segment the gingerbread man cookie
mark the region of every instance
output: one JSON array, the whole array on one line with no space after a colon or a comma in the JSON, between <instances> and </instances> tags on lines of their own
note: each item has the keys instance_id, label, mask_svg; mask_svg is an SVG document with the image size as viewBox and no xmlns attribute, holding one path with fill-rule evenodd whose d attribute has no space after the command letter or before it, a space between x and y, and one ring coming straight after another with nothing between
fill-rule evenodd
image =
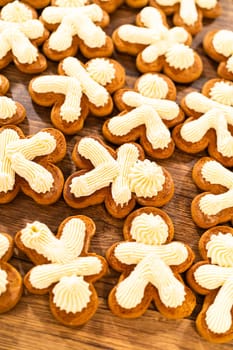
<instances>
[{"instance_id":1,"label":"gingerbread man cookie","mask_svg":"<svg viewBox=\"0 0 233 350\"><path fill-rule=\"evenodd\" d=\"M95 224L90 218L82 215L67 217L60 225L56 237L45 224L37 221L27 224L21 231L16 234L15 241L17 245L32 261L36 266L29 270L24 279L25 286L31 293L38 294L50 294L50 308L53 315L59 322L69 326L78 326L88 321L95 313L98 306L98 296L94 287L93 283L104 275L107 270L107 265L105 259L101 256L88 252L90 241L95 232Z\"/></svg>"},{"instance_id":2,"label":"gingerbread man cookie","mask_svg":"<svg viewBox=\"0 0 233 350\"><path fill-rule=\"evenodd\" d=\"M53 124L59 129L66 134L73 134L82 129L85 119L89 113L102 117L110 114L113 108L113 102L110 94L124 85L125 79L125 71L122 65L113 59L105 58L98 58L87 61L85 65L76 58L70 57L64 59L59 65L58 72L62 75L44 75L32 79L29 85L29 92L34 102L44 106L53 106L51 113L51 119Z\"/></svg>"},{"instance_id":3,"label":"gingerbread man cookie","mask_svg":"<svg viewBox=\"0 0 233 350\"><path fill-rule=\"evenodd\" d=\"M12 60L20 71L30 74L38 73L44 71L47 67L47 63L46 59L38 50L37 46L44 42L49 35L42 22L38 20L36 11L28 5L16 0L13 2L6 5L1 9L0 16L0 69L5 68Z\"/></svg>"},{"instance_id":4,"label":"gingerbread man cookie","mask_svg":"<svg viewBox=\"0 0 233 350\"><path fill-rule=\"evenodd\" d=\"M221 14L221 9L219 0L150 0L150 5L158 8L164 11L168 15L174 14L173 21L176 26L182 26L187 30L193 35L194 35L201 31L203 26L203 17L209 18L213 19L217 17Z\"/></svg>"},{"instance_id":5,"label":"gingerbread man cookie","mask_svg":"<svg viewBox=\"0 0 233 350\"><path fill-rule=\"evenodd\" d=\"M182 27L174 27L169 29L163 13L157 9L152 7L146 7L137 15L136 22L137 26L129 24L122 25L115 30L112 37L115 45L118 51L137 56L136 61L136 65L139 71L143 73L150 72L160 72L161 70L173 80L180 83L189 83L199 78L203 69L203 65L200 57L190 46L192 39L191 35Z\"/></svg>"},{"instance_id":6,"label":"gingerbread man cookie","mask_svg":"<svg viewBox=\"0 0 233 350\"><path fill-rule=\"evenodd\" d=\"M21 189L27 195L40 204L52 204L58 200L62 192L64 180L61 170L54 164L61 160L66 155L66 142L62 133L56 129L50 128L44 129L36 134L29 137L25 137L22 131L16 126L11 125L0 128L0 167L1 171L0 192L0 204L7 203L13 200Z\"/></svg>"},{"instance_id":7,"label":"gingerbread man cookie","mask_svg":"<svg viewBox=\"0 0 233 350\"><path fill-rule=\"evenodd\" d=\"M113 268L121 273L119 281L109 294L108 303L112 312L118 316L125 318L133 318L141 316L148 308L152 301L160 313L166 317L176 319L185 317L191 314L196 304L195 296L192 292L185 284L180 275L183 272L190 267L194 259L194 254L189 246L181 242L173 241L174 229L172 221L166 213L156 208L146 207L135 211L128 216L124 224L123 231L125 241L118 242L109 249L106 256L108 261Z\"/></svg>"},{"instance_id":8,"label":"gingerbread man cookie","mask_svg":"<svg viewBox=\"0 0 233 350\"><path fill-rule=\"evenodd\" d=\"M162 206L172 198L174 191L174 186L172 178L169 172L164 168L155 163L145 158L143 150L137 143L126 143L119 147L116 151L105 144L97 137L84 137L75 145L72 156L75 163L78 167L82 169L72 174L65 182L63 194L66 203L72 207L77 208L83 208L104 202L107 210L113 217L122 218L129 214L133 209L137 202L142 205Z\"/></svg>"},{"instance_id":9,"label":"gingerbread man cookie","mask_svg":"<svg viewBox=\"0 0 233 350\"><path fill-rule=\"evenodd\" d=\"M106 12L111 13L113 12L124 3L128 6L134 8L141 8L147 5L149 1L150 0L93 0L93 1L103 8Z\"/></svg>"},{"instance_id":10,"label":"gingerbread man cookie","mask_svg":"<svg viewBox=\"0 0 233 350\"><path fill-rule=\"evenodd\" d=\"M23 288L22 279L20 274L8 261L11 257L13 253L13 240L10 235L4 233L0 233L0 313L6 312L12 309L18 302L22 294Z\"/></svg>"},{"instance_id":11,"label":"gingerbread man cookie","mask_svg":"<svg viewBox=\"0 0 233 350\"><path fill-rule=\"evenodd\" d=\"M233 301L233 257L232 253L233 239L233 228L226 226L217 226L210 229L203 234L199 242L199 248L203 261L196 262L187 273L187 282L196 292L205 296L204 302L201 310L196 319L196 327L201 336L211 342L218 343L228 342L233 340L233 317L232 313Z\"/></svg>"},{"instance_id":12,"label":"gingerbread man cookie","mask_svg":"<svg viewBox=\"0 0 233 350\"><path fill-rule=\"evenodd\" d=\"M147 154L154 158L169 158L173 153L175 146L170 134L169 128L179 123L184 119L184 115L177 103L169 99L176 99L176 89L172 81L164 75L160 74L147 73L138 78L135 83L135 89L120 89L115 93L114 98L116 105L122 112L118 115L113 117L105 122L103 126L103 134L106 139L117 144L134 141L140 138L140 143Z\"/></svg>"},{"instance_id":13,"label":"gingerbread man cookie","mask_svg":"<svg viewBox=\"0 0 233 350\"><path fill-rule=\"evenodd\" d=\"M112 39L107 35L101 27L105 27L109 22L109 15L104 11L97 4L83 5L82 4L75 7L48 6L42 11L40 19L42 20L48 30L53 32L43 45L43 51L48 58L52 60L59 61L69 56L75 56L79 48L83 55L88 58L101 57L108 57L112 55L113 49Z\"/></svg>"},{"instance_id":14,"label":"gingerbread man cookie","mask_svg":"<svg viewBox=\"0 0 233 350\"><path fill-rule=\"evenodd\" d=\"M208 157L203 157L195 165L193 169L193 180L201 190L208 191L200 194L195 197L192 202L191 211L193 219L198 226L205 228L211 227L223 222L226 222L233 219L233 172L225 168L219 163L213 159Z\"/></svg>"},{"instance_id":15,"label":"gingerbread man cookie","mask_svg":"<svg viewBox=\"0 0 233 350\"><path fill-rule=\"evenodd\" d=\"M221 29L223 30L214 30L207 33L204 38L203 42L203 46L206 52L211 58L219 63L217 70L219 76L225 79L233 80L233 31L227 30Z\"/></svg>"},{"instance_id":16,"label":"gingerbread man cookie","mask_svg":"<svg viewBox=\"0 0 233 350\"><path fill-rule=\"evenodd\" d=\"M172 135L177 147L185 152L194 154L199 152L208 147L208 151L211 157L213 157L227 167L233 167L233 102L233 82L220 79L211 79L205 83L202 89L202 93L196 92L192 92L186 95L181 102L181 106L184 111L189 117L184 123L175 127Z\"/></svg>"}]
</instances>

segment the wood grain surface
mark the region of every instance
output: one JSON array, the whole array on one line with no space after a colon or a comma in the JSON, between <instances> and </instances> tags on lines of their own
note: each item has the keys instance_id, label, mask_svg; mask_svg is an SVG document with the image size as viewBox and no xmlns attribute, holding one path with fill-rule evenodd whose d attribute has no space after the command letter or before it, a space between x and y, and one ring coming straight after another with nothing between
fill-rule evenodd
<instances>
[{"instance_id":1,"label":"wood grain surface","mask_svg":"<svg viewBox=\"0 0 233 350\"><path fill-rule=\"evenodd\" d=\"M125 320L112 315L107 305L107 297L111 289L118 279L118 274L110 269L108 275L95 284L99 297L99 307L93 318L84 326L76 328L68 328L58 323L50 314L48 296L39 296L31 295L25 289L21 299L15 308L6 314L0 315L0 350L6 350L16 349L23 350L78 349L82 350L91 349L138 349L201 350L232 350L233 342L219 345L209 343L201 338L195 328L195 318L201 307L202 297L197 296L197 306L189 319L177 320L169 320L160 315L152 306L142 317L132 320ZM13 236L29 222L38 220L48 225L55 234L60 222L70 215L84 214L92 218L96 225L96 233L92 240L91 251L104 256L107 249L114 243L123 239L122 234L123 220L112 218L106 211L103 205L99 205L85 209L79 210L72 209L67 206L62 198L54 205L44 206L39 205L25 195L20 193L12 203L5 205L0 205L0 230ZM175 228L175 239L189 244L196 254L196 262L200 257L198 251L198 240L204 230L198 229L192 221L190 213L190 205L194 196L199 192L191 178L191 171L194 164L204 153L194 156L176 150L170 159L157 162L171 171L175 184L175 196L163 209L172 218ZM29 81L32 77L18 71L11 63L7 68L1 71L10 81L10 89L7 95L20 102L24 105L27 111L27 118L20 126L26 135L34 133L45 127L51 127L50 116L50 108L40 107L32 102L27 91ZM199 90L205 81L216 76L217 64L207 57L203 52L202 41L204 34L208 31L215 28L233 29L233 0L220 0L222 7L222 16L214 20L204 20L204 30L194 38L192 47L196 49L202 57L204 65L204 71L200 79L190 85L177 85L178 94L177 101L194 88ZM71 160L71 154L74 144L80 137L88 135L101 135L101 130L104 119L87 117L83 130L74 136L66 137L68 149L66 157L59 165L66 179L76 168ZM107 30L109 35L119 25L125 23L134 23L136 11L122 6L111 17L111 22ZM132 87L135 80L139 75L135 67L135 58L114 52L114 58L124 65L127 75L127 85ZM22 253L15 249L14 256L11 262L23 275L33 266ZM57 63L50 62L46 73L52 74L57 72Z\"/></svg>"}]
</instances>

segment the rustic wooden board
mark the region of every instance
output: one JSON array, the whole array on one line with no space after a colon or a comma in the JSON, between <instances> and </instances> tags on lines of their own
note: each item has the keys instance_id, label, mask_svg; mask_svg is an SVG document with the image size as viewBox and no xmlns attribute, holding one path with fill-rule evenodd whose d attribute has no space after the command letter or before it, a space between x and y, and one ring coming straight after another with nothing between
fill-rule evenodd
<instances>
[{"instance_id":1,"label":"rustic wooden board","mask_svg":"<svg viewBox=\"0 0 233 350\"><path fill-rule=\"evenodd\" d=\"M205 350L232 350L233 343L218 345L209 343L201 338L196 331L194 319L200 308L202 298L198 295L198 304L190 318L182 320L168 320L162 316L152 307L141 318L133 320L123 320L112 315L107 305L107 296L119 276L111 269L107 275L95 285L100 298L99 309L93 318L84 326L77 328L68 328L57 323L50 313L48 297L31 295L25 290L22 299L14 309L6 314L0 316L0 350L51 349L57 348L70 350L75 349L157 349L182 350L186 349ZM104 206L100 205L80 210L71 209L64 202L62 198L55 204L47 207L40 206L24 195L20 193L12 203L5 205L0 205L0 230L13 236L29 222L38 220L47 224L54 233L62 220L71 215L83 214L89 216L96 222L96 234L92 240L91 250L105 256L106 249L114 243L122 239L122 230L123 220L115 219L106 213ZM191 171L194 164L203 153L196 156L187 155L177 150L170 159L157 162L171 171L175 184L175 195L171 202L163 207L173 220L175 228L175 239L190 244L196 255L196 261L200 258L198 252L198 240L204 230L198 229L192 221L190 213L190 205L193 198L199 191L191 180ZM45 127L51 126L50 117L50 108L39 107L31 101L27 89L31 76L18 72L14 65L10 65L0 72L7 76L11 84L8 94L25 106L27 111L27 118L21 126L26 135L34 133ZM199 80L190 85L177 85L178 93L178 101L193 88L200 89L205 81L216 76L216 64L203 54L202 43L203 35L210 29L218 28L233 29L232 21L233 17L233 0L222 0L223 15L214 21L206 20L204 30L193 39L193 46L203 58L204 66L204 72ZM83 130L76 135L67 137L68 152L65 158L59 165L66 178L74 171L75 167L71 160L71 153L76 140L85 135L101 135L101 129L104 120L88 116ZM109 34L120 24L134 22L136 11L123 7L111 16L111 23L107 30ZM134 58L114 52L114 57L124 64L127 74L127 85L132 87L136 77L140 74L136 71ZM23 275L33 266L23 254L16 250L12 262ZM47 72L52 74L57 72L57 64L50 62Z\"/></svg>"}]
</instances>

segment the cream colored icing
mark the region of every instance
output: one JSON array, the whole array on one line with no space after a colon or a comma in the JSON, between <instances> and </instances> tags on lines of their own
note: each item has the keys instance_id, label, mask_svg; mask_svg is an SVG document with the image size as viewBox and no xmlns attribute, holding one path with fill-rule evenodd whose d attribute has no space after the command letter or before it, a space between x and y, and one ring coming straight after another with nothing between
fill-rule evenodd
<instances>
[{"instance_id":1,"label":"cream colored icing","mask_svg":"<svg viewBox=\"0 0 233 350\"><path fill-rule=\"evenodd\" d=\"M76 34L89 48L99 48L105 45L106 41L106 35L104 31L98 26L93 22L97 21L101 21L103 17L103 12L101 8L95 4L84 6L75 8L63 7L49 7L42 12L42 18L44 18L46 22L51 23L60 23L56 31L52 33L49 39L48 44L51 49L61 52L71 47L73 38Z\"/></svg>"},{"instance_id":2,"label":"cream colored icing","mask_svg":"<svg viewBox=\"0 0 233 350\"><path fill-rule=\"evenodd\" d=\"M150 198L157 195L163 188L166 179L164 174L162 168L154 162L147 159L143 161L138 160L131 169L129 176L130 186L131 191L135 193L137 197Z\"/></svg>"},{"instance_id":3,"label":"cream colored icing","mask_svg":"<svg viewBox=\"0 0 233 350\"><path fill-rule=\"evenodd\" d=\"M13 22L17 22L17 23L26 21L33 18L32 11L23 3L17 0L4 6L3 7L1 10L1 18L5 21Z\"/></svg>"},{"instance_id":4,"label":"cream colored icing","mask_svg":"<svg viewBox=\"0 0 233 350\"><path fill-rule=\"evenodd\" d=\"M165 243L168 237L168 226L162 217L158 215L154 215L153 213L148 214L144 213L143 214L136 216L133 220L131 224L131 228L130 233L133 239L140 243L151 245L156 245Z\"/></svg>"},{"instance_id":5,"label":"cream colored icing","mask_svg":"<svg viewBox=\"0 0 233 350\"><path fill-rule=\"evenodd\" d=\"M213 37L212 43L214 48L218 53L223 55L226 57L233 55L233 31L223 29L225 30L218 30Z\"/></svg>"},{"instance_id":6,"label":"cream colored icing","mask_svg":"<svg viewBox=\"0 0 233 350\"><path fill-rule=\"evenodd\" d=\"M68 57L63 60L62 67L66 75L76 78L80 82L82 89L83 93L88 97L89 101L95 105L97 107L101 107L108 103L109 99L109 94L107 90L101 85L97 83L94 79L92 79L79 60L73 57Z\"/></svg>"},{"instance_id":7,"label":"cream colored icing","mask_svg":"<svg viewBox=\"0 0 233 350\"><path fill-rule=\"evenodd\" d=\"M226 65L226 67L229 72L233 73L233 55L227 60Z\"/></svg>"},{"instance_id":8,"label":"cream colored icing","mask_svg":"<svg viewBox=\"0 0 233 350\"><path fill-rule=\"evenodd\" d=\"M102 58L97 58L89 61L86 69L91 78L95 80L98 83L104 86L110 83L115 79L116 73L113 63L111 63L108 59Z\"/></svg>"},{"instance_id":9,"label":"cream colored icing","mask_svg":"<svg viewBox=\"0 0 233 350\"><path fill-rule=\"evenodd\" d=\"M233 125L233 115L225 114L222 109L216 108L212 108L207 112L197 119L188 122L182 125L180 133L182 137L185 141L194 143L200 141L204 136L208 130L213 129L215 130L217 139L217 149L219 153L226 157L233 157L233 138L228 128L228 123ZM227 108L232 108L231 106Z\"/></svg>"},{"instance_id":10,"label":"cream colored icing","mask_svg":"<svg viewBox=\"0 0 233 350\"><path fill-rule=\"evenodd\" d=\"M35 267L30 271L30 275L29 279L34 288L38 289L42 289L47 288L53 284L59 282L63 277L68 276L89 276L94 275L100 273L102 269L102 265L101 261L98 257L94 256L85 256L83 257L78 257L71 260L67 258L67 262L56 263L39 265ZM57 250L56 255L59 256L59 250Z\"/></svg>"},{"instance_id":11,"label":"cream colored icing","mask_svg":"<svg viewBox=\"0 0 233 350\"><path fill-rule=\"evenodd\" d=\"M62 234L60 238L61 239L57 239L45 224L35 221L32 224L28 223L25 228L21 232L21 240L27 248L36 250L40 254L41 254L50 261L54 263L58 263L63 264L73 260L80 255L83 248L85 237L85 223L81 219L77 218L73 218L67 222L63 228Z\"/></svg>"},{"instance_id":12,"label":"cream colored icing","mask_svg":"<svg viewBox=\"0 0 233 350\"><path fill-rule=\"evenodd\" d=\"M140 12L140 20L143 24L145 27L152 28L156 28L159 26L163 26L163 20L160 11L159 12L156 8L148 6L149 7L144 7Z\"/></svg>"},{"instance_id":13,"label":"cream colored icing","mask_svg":"<svg viewBox=\"0 0 233 350\"><path fill-rule=\"evenodd\" d=\"M191 92L185 96L185 103L187 107L197 112L201 113L205 113L212 109L218 109L224 112L224 114L227 119L229 123L233 124L233 108L230 106L225 105L217 101L215 101L197 92ZM223 87L222 85L221 88Z\"/></svg>"},{"instance_id":14,"label":"cream colored icing","mask_svg":"<svg viewBox=\"0 0 233 350\"><path fill-rule=\"evenodd\" d=\"M86 307L90 300L91 295L91 291L89 289L89 285L82 277L72 276L64 276L55 286L52 291L53 295L53 301L58 308L63 311L63 310L67 313L74 313L80 312Z\"/></svg>"},{"instance_id":15,"label":"cream colored icing","mask_svg":"<svg viewBox=\"0 0 233 350\"><path fill-rule=\"evenodd\" d=\"M5 236L1 234L0 235L0 259L5 255L8 250L10 246L10 243L6 236Z\"/></svg>"},{"instance_id":16,"label":"cream colored icing","mask_svg":"<svg viewBox=\"0 0 233 350\"><path fill-rule=\"evenodd\" d=\"M224 233L218 232L220 233L211 236L210 239L206 245L207 252L207 256L211 259L211 263L214 264L224 267L233 267L233 236L229 233Z\"/></svg>"},{"instance_id":17,"label":"cream colored icing","mask_svg":"<svg viewBox=\"0 0 233 350\"><path fill-rule=\"evenodd\" d=\"M0 146L1 144L0 151L0 192L2 192L6 193L14 188L15 182L15 173L11 166L11 162L9 158L6 155L6 147L13 142L17 140L19 140L19 136L16 131L13 131L15 130L8 128L10 129L4 129L0 134Z\"/></svg>"},{"instance_id":18,"label":"cream colored icing","mask_svg":"<svg viewBox=\"0 0 233 350\"><path fill-rule=\"evenodd\" d=\"M167 120L171 120L177 117L180 111L177 103L173 101L168 100L164 100L147 97L144 96L139 93L132 91L127 91L123 93L122 97L122 101L127 105L130 107L138 107L142 105L148 105L153 107L157 112L162 119Z\"/></svg>"},{"instance_id":19,"label":"cream colored icing","mask_svg":"<svg viewBox=\"0 0 233 350\"><path fill-rule=\"evenodd\" d=\"M7 119L13 117L16 112L17 108L16 104L12 99L5 96L1 96L0 99L0 119Z\"/></svg>"},{"instance_id":20,"label":"cream colored icing","mask_svg":"<svg viewBox=\"0 0 233 350\"><path fill-rule=\"evenodd\" d=\"M9 283L7 279L7 275L6 271L5 271L1 269L0 270L0 297L5 291L6 293L8 283Z\"/></svg>"},{"instance_id":21,"label":"cream colored icing","mask_svg":"<svg viewBox=\"0 0 233 350\"><path fill-rule=\"evenodd\" d=\"M110 131L113 135L119 136L123 136L128 134L134 129L142 125L146 126L145 127L147 140L149 141L153 149L163 149L167 147L171 141L170 131L169 130L162 121L159 115L153 107L149 105L142 105L138 107L123 115L113 117L109 120L108 127Z\"/></svg>"},{"instance_id":22,"label":"cream colored icing","mask_svg":"<svg viewBox=\"0 0 233 350\"><path fill-rule=\"evenodd\" d=\"M187 69L194 65L194 51L189 47L183 44L174 44L166 51L165 58L166 62L172 67L176 69Z\"/></svg>"},{"instance_id":23,"label":"cream colored icing","mask_svg":"<svg viewBox=\"0 0 233 350\"><path fill-rule=\"evenodd\" d=\"M228 106L233 106L233 84L232 84L229 82L219 81L214 84L209 93L210 97L212 100Z\"/></svg>"},{"instance_id":24,"label":"cream colored icing","mask_svg":"<svg viewBox=\"0 0 233 350\"><path fill-rule=\"evenodd\" d=\"M60 106L60 114L62 119L67 122L72 122L77 121L81 114L81 108L80 106L82 94L81 86L79 82L76 78L64 76L54 75L56 76L47 75L49 76L45 76L41 76L34 79L32 83L32 89L37 93L54 93L61 94L65 95L64 103Z\"/></svg>"},{"instance_id":25,"label":"cream colored icing","mask_svg":"<svg viewBox=\"0 0 233 350\"><path fill-rule=\"evenodd\" d=\"M201 172L202 177L208 182L212 184L219 184L229 189L233 187L233 173L215 160L210 160L206 162L205 162L202 167Z\"/></svg>"},{"instance_id":26,"label":"cream colored icing","mask_svg":"<svg viewBox=\"0 0 233 350\"><path fill-rule=\"evenodd\" d=\"M151 73L149 73L141 76L138 82L137 88L140 94L141 94L146 97L158 99L165 99L169 91L168 85L166 81L161 77L159 75Z\"/></svg>"},{"instance_id":27,"label":"cream colored icing","mask_svg":"<svg viewBox=\"0 0 233 350\"><path fill-rule=\"evenodd\" d=\"M202 212L207 215L215 215L222 211L222 210L233 207L233 188L230 189L230 190L222 194L215 195L213 194L208 194L204 196L200 199L199 206Z\"/></svg>"},{"instance_id":28,"label":"cream colored icing","mask_svg":"<svg viewBox=\"0 0 233 350\"><path fill-rule=\"evenodd\" d=\"M161 259L168 265L173 265L175 266L184 263L188 257L188 251L184 244L179 242L173 242L166 244L156 244L155 242L156 238L153 238L154 244L140 243L138 239L137 242L123 242L118 244L115 249L114 252L115 257L122 263L128 265L133 265L137 264L147 256L154 255ZM160 232L158 231L153 235L156 236L157 234L157 239L159 239Z\"/></svg>"},{"instance_id":29,"label":"cream colored icing","mask_svg":"<svg viewBox=\"0 0 233 350\"><path fill-rule=\"evenodd\" d=\"M186 293L183 284L175 278L172 271L168 265L155 254L149 255L139 262L130 275L118 284L116 291L116 300L121 307L128 309L134 308L141 303L144 296L146 286L150 283L157 288L161 302L167 307L172 307L174 308L180 306L184 302Z\"/></svg>"},{"instance_id":30,"label":"cream colored icing","mask_svg":"<svg viewBox=\"0 0 233 350\"><path fill-rule=\"evenodd\" d=\"M135 145L126 143L119 148L117 152L118 174L114 179L112 183L111 192L113 199L117 205L123 206L129 202L132 196L129 179L129 174L130 176L131 169L139 157L139 153L138 149Z\"/></svg>"}]
</instances>

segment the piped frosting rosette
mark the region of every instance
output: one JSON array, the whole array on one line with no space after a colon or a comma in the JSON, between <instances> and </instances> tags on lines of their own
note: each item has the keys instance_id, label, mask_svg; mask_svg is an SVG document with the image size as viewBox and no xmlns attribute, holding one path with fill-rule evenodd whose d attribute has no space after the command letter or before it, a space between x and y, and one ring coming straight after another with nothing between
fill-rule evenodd
<instances>
[{"instance_id":1,"label":"piped frosting rosette","mask_svg":"<svg viewBox=\"0 0 233 350\"><path fill-rule=\"evenodd\" d=\"M51 120L55 127L56 127L66 134L73 134L82 129L86 117L90 114L100 117L108 115L112 112L113 104L111 94L124 85L125 81L125 71L122 65L115 60L108 58L97 58L89 60L84 64L76 58L72 57L67 57L59 64L58 71L59 75L45 75L36 77L31 80L29 84L29 92L33 101L43 106L53 106L51 112Z\"/></svg>"},{"instance_id":2,"label":"piped frosting rosette","mask_svg":"<svg viewBox=\"0 0 233 350\"><path fill-rule=\"evenodd\" d=\"M23 289L23 285L22 278L20 274L8 261L11 257L13 253L13 240L10 235L4 233L0 233L0 313L6 312L12 309L17 304L21 297Z\"/></svg>"},{"instance_id":3,"label":"piped frosting rosette","mask_svg":"<svg viewBox=\"0 0 233 350\"><path fill-rule=\"evenodd\" d=\"M185 152L195 154L207 148L210 156L214 158L225 166L229 167L233 167L233 82L220 79L211 79L204 84L201 92L194 91L186 95L181 102L181 106L184 111L189 117L184 123L179 125L174 128L172 135L177 147Z\"/></svg>"},{"instance_id":4,"label":"piped frosting rosette","mask_svg":"<svg viewBox=\"0 0 233 350\"><path fill-rule=\"evenodd\" d=\"M172 241L174 233L173 223L166 213L159 209L150 207L145 207L132 212L126 219L123 228L123 232L125 241L119 242L110 247L106 254L108 262L113 268L121 273L118 283L111 291L108 298L109 306L112 312L118 316L125 318L135 318L141 316L148 308L153 300L158 311L166 317L175 319L185 317L191 314L196 304L195 296L192 292L185 284L180 275L191 266L194 258L194 254L189 246L183 243L176 241Z\"/></svg>"},{"instance_id":5,"label":"piped frosting rosette","mask_svg":"<svg viewBox=\"0 0 233 350\"><path fill-rule=\"evenodd\" d=\"M233 231L232 227L226 226L216 226L206 231L202 236L199 242L199 249L203 260L195 263L187 273L187 281L192 288L198 293L204 295L205 297L201 310L196 319L196 326L199 334L212 343L223 343L232 341L233 337L233 318L232 314L233 296L233 253Z\"/></svg>"},{"instance_id":6,"label":"piped frosting rosette","mask_svg":"<svg viewBox=\"0 0 233 350\"><path fill-rule=\"evenodd\" d=\"M140 139L140 143L147 154L154 158L169 158L173 153L175 146L170 133L169 128L181 122L184 118L184 114L175 101L176 95L176 88L172 81L166 75L155 73L148 73L143 75L136 80L134 89L121 89L116 92L114 96L114 100L116 105L121 112L119 115L114 116L106 121L103 126L103 134L106 139L116 144L122 144L125 142L131 142Z\"/></svg>"},{"instance_id":7,"label":"piped frosting rosette","mask_svg":"<svg viewBox=\"0 0 233 350\"><path fill-rule=\"evenodd\" d=\"M150 0L150 6L154 6L162 10L168 15L173 15L173 21L174 25L183 27L193 35L194 35L201 31L203 27L203 18L208 18L212 19L218 17L221 13L221 8L220 1L216 0L154 0Z\"/></svg>"},{"instance_id":8,"label":"piped frosting rosette","mask_svg":"<svg viewBox=\"0 0 233 350\"><path fill-rule=\"evenodd\" d=\"M0 69L5 68L9 63L13 61L17 68L24 73L33 74L44 71L47 67L47 59L38 51L38 45L42 44L48 37L49 33L45 28L42 22L38 20L36 11L28 5L16 0L6 5L2 8L0 13L1 17L0 22Z\"/></svg>"},{"instance_id":9,"label":"piped frosting rosette","mask_svg":"<svg viewBox=\"0 0 233 350\"><path fill-rule=\"evenodd\" d=\"M77 326L85 323L94 315L98 306L98 296L94 287L93 283L105 274L107 269L107 265L105 259L101 256L88 252L90 241L95 232L95 224L90 218L82 215L67 217L60 225L56 237L45 224L38 221L28 223L21 231L16 234L15 240L17 245L32 261L36 266L29 270L24 279L24 284L31 293L38 294L50 294L50 308L52 313L57 320L62 323L69 326Z\"/></svg>"},{"instance_id":10,"label":"piped frosting rosette","mask_svg":"<svg viewBox=\"0 0 233 350\"><path fill-rule=\"evenodd\" d=\"M232 171L228 169L212 158L205 157L202 158L194 165L192 177L197 186L204 192L198 195L193 199L191 209L193 219L197 225L204 228L208 228L233 219L233 175Z\"/></svg>"},{"instance_id":11,"label":"piped frosting rosette","mask_svg":"<svg viewBox=\"0 0 233 350\"><path fill-rule=\"evenodd\" d=\"M116 150L111 148L98 138L94 137L84 137L78 141L73 150L72 157L79 170L70 175L66 181L64 187L63 195L67 204L75 208L84 208L96 204L105 203L106 209L113 217L122 218L129 214L133 209L137 203L143 205L162 206L172 198L174 191L174 186L172 178L170 174L167 170L156 163L145 158L143 150L137 143L125 143Z\"/></svg>"},{"instance_id":12,"label":"piped frosting rosette","mask_svg":"<svg viewBox=\"0 0 233 350\"><path fill-rule=\"evenodd\" d=\"M113 49L112 39L108 36L102 28L109 24L109 16L101 7L96 4L86 4L85 2L65 3L61 2L56 2L56 6L47 6L42 12L40 18L45 25L45 26L51 33L49 37L43 45L43 51L48 58L55 61L59 61L70 56L75 56L79 48L84 57L88 58L101 57L108 57L112 55Z\"/></svg>"},{"instance_id":13,"label":"piped frosting rosette","mask_svg":"<svg viewBox=\"0 0 233 350\"><path fill-rule=\"evenodd\" d=\"M57 201L62 193L64 178L60 169L54 164L61 160L66 155L66 142L62 132L52 128L43 129L36 134L25 137L21 129L13 125L5 126L0 129L0 154L1 158L0 169L0 204L7 203L13 200L20 190L37 202L44 205L51 204Z\"/></svg>"},{"instance_id":14,"label":"piped frosting rosette","mask_svg":"<svg viewBox=\"0 0 233 350\"><path fill-rule=\"evenodd\" d=\"M200 57L190 46L192 39L191 35L182 27L174 27L169 29L164 14L156 8L150 7L144 7L138 14L136 18L136 25L129 24L125 24L117 28L113 33L112 37L117 50L121 52L136 56L136 65L139 71L143 73L150 72L159 72L163 70L166 75L176 82L183 83L189 83L199 78L202 72L203 68L202 62Z\"/></svg>"}]
</instances>

